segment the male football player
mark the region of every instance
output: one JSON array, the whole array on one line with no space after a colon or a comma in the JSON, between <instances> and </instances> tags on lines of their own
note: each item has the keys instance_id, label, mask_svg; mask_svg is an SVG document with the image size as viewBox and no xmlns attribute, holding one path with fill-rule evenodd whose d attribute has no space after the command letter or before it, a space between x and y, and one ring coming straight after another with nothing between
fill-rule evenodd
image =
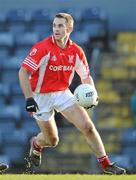
<instances>
[{"instance_id":1,"label":"male football player","mask_svg":"<svg viewBox=\"0 0 136 180\"><path fill-rule=\"evenodd\" d=\"M76 128L78 128L85 137L90 147L91 148L104 172L110 174L123 174L126 172L125 169L118 167L115 163L111 163L107 155L101 138L92 121L88 115L85 109L76 103L72 93L70 92L69 87L73 78L75 70L81 78L81 82L90 84L94 86L94 83L89 71L87 60L82 48L70 39L70 35L73 30L74 21L71 15L66 13L59 13L54 17L53 24L53 35L35 44L30 51L27 57L25 58L19 71L20 84L26 100L26 110L31 113L32 113L41 131L38 135L32 138L31 143L30 153L31 163L36 166L40 166L41 162L41 154L44 148L57 146L59 140L57 127L54 118L54 110L56 110L62 114L70 123L74 124Z\"/></svg>"}]
</instances>

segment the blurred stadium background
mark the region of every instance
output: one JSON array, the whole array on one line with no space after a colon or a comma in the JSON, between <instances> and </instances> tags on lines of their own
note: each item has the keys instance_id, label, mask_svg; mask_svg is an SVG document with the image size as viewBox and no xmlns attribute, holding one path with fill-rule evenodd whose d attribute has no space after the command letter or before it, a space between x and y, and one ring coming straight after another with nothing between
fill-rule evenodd
<instances>
[{"instance_id":1,"label":"blurred stadium background","mask_svg":"<svg viewBox=\"0 0 136 180\"><path fill-rule=\"evenodd\" d=\"M71 38L82 46L86 53L93 78L94 78L100 99L99 106L94 110L89 112L103 139L107 151L111 159L127 169L129 173L136 173L136 81L136 22L135 24L136 15L135 11L136 7L136 0L119 0L121 1L113 0L88 0L84 1L80 0L40 0L36 1L28 0L19 1L15 0L0 0L0 160L10 165L9 173L22 173L25 169L25 162L24 158L29 149L29 139L39 131L34 119L30 118L25 111L25 102L18 81L18 70L22 61L28 52L31 46L36 42L51 34L51 27L52 19L56 12L68 12L72 14L75 20L75 29L71 36ZM78 131L59 114L56 117L61 141L58 147L54 149L45 149L43 156L43 162L41 168L35 170L39 173L101 173L95 158L92 154L85 140ZM80 82L78 77L76 76L71 86L72 92Z\"/></svg>"}]
</instances>

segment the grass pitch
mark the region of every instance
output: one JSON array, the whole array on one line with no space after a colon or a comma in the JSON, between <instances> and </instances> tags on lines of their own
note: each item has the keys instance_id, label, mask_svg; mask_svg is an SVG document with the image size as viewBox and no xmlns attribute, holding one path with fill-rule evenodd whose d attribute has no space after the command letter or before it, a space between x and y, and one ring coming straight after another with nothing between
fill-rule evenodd
<instances>
[{"instance_id":1,"label":"grass pitch","mask_svg":"<svg viewBox=\"0 0 136 180\"><path fill-rule=\"evenodd\" d=\"M108 175L85 175L75 174L75 175L73 174L69 175L71 174L55 175L26 175L20 174L16 175L6 174L2 174L4 175L0 175L0 180L134 180L136 179L136 175L110 175L112 176Z\"/></svg>"}]
</instances>

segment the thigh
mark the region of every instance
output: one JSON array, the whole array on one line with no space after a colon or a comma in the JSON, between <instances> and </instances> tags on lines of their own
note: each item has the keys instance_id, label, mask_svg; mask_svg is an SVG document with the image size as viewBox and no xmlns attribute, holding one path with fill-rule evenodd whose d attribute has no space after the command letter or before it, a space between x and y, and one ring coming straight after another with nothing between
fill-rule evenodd
<instances>
[{"instance_id":1,"label":"thigh","mask_svg":"<svg viewBox=\"0 0 136 180\"><path fill-rule=\"evenodd\" d=\"M55 93L55 96L54 107L57 111L58 112L64 111L66 109L76 103L76 101L73 95L69 89L68 89L64 91L62 91Z\"/></svg>"},{"instance_id":2,"label":"thigh","mask_svg":"<svg viewBox=\"0 0 136 180\"><path fill-rule=\"evenodd\" d=\"M51 93L39 94L41 93L33 93L35 101L37 102L39 109L39 111L35 113L33 113L33 116L36 120L43 121L41 120L48 121L48 119L52 119L54 115L54 111L52 107L52 100Z\"/></svg>"},{"instance_id":3,"label":"thigh","mask_svg":"<svg viewBox=\"0 0 136 180\"><path fill-rule=\"evenodd\" d=\"M50 112L52 110L51 106L52 96L51 98L51 93L42 93L44 94L40 93L33 93L34 98L38 105L40 113L41 112Z\"/></svg>"},{"instance_id":4,"label":"thigh","mask_svg":"<svg viewBox=\"0 0 136 180\"><path fill-rule=\"evenodd\" d=\"M64 117L70 122L75 125L78 129L82 130L86 128L91 126L92 128L94 127L93 123L90 118L85 109L80 106L79 105L75 103L74 105L61 112Z\"/></svg>"},{"instance_id":5,"label":"thigh","mask_svg":"<svg viewBox=\"0 0 136 180\"><path fill-rule=\"evenodd\" d=\"M53 137L58 137L58 131L55 120L54 119L53 117L52 119L50 119L47 121L41 121L37 120L37 123L45 139L49 139Z\"/></svg>"}]
</instances>

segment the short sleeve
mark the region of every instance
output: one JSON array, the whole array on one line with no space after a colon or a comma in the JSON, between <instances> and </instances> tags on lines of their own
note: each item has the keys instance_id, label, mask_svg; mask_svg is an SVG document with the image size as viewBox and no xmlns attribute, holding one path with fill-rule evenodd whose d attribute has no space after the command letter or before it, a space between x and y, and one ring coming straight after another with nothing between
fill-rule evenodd
<instances>
[{"instance_id":1,"label":"short sleeve","mask_svg":"<svg viewBox=\"0 0 136 180\"><path fill-rule=\"evenodd\" d=\"M44 54L43 49L42 51L42 46L39 44L35 44L37 45L34 45L31 49L29 53L24 60L22 64L23 68L24 67L29 71L33 73L33 72L37 71L37 70L39 67L40 62Z\"/></svg>"}]
</instances>

